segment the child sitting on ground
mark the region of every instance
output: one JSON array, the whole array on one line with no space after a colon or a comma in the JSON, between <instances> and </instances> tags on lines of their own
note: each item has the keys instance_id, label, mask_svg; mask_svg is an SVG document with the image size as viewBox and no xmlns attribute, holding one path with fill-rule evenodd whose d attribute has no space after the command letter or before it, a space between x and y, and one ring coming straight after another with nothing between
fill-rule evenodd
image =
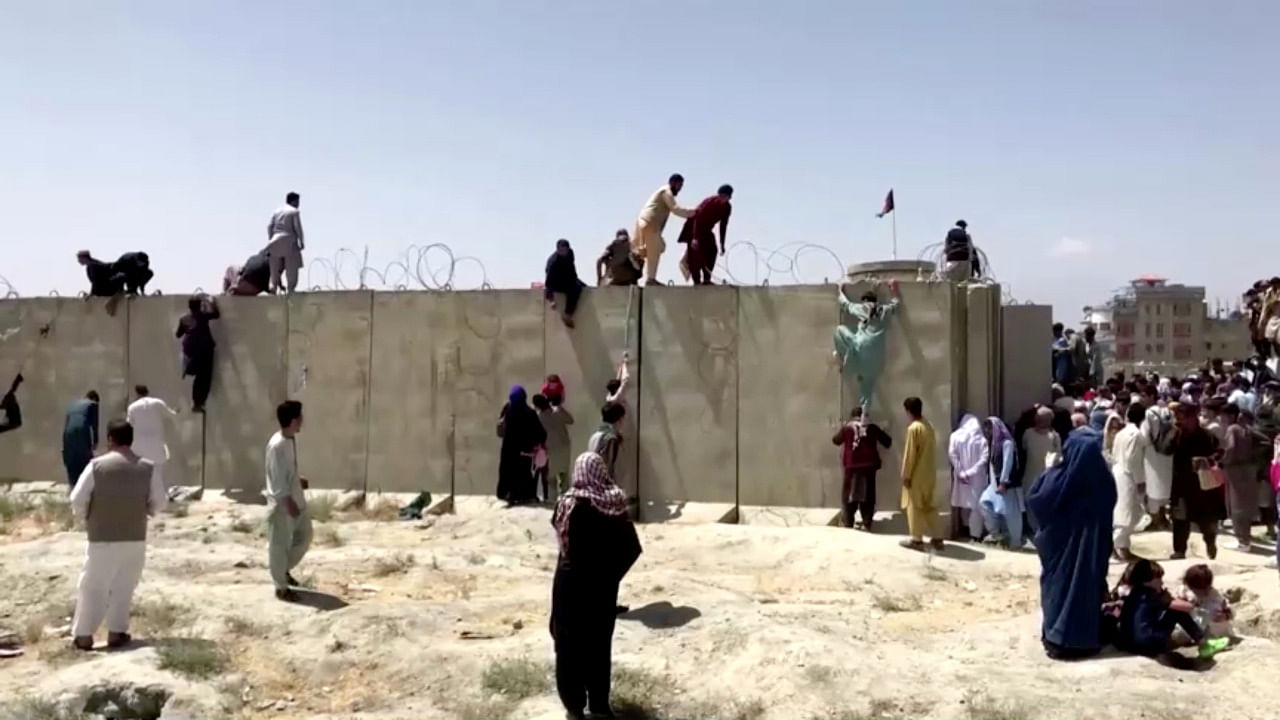
<instances>
[{"instance_id":1,"label":"child sitting on ground","mask_svg":"<svg viewBox=\"0 0 1280 720\"><path fill-rule=\"evenodd\" d=\"M1204 564L1197 564L1188 568L1184 575L1181 599L1192 604L1192 615L1208 638L1230 638L1234 636L1232 624L1233 612L1227 599L1213 587L1214 576L1210 568Z\"/></svg>"},{"instance_id":2,"label":"child sitting on ground","mask_svg":"<svg viewBox=\"0 0 1280 720\"><path fill-rule=\"evenodd\" d=\"M1163 582L1164 569L1154 561L1143 559L1131 564L1127 569L1130 591L1123 601L1115 644L1120 650L1150 657L1157 657L1174 650L1175 644L1173 634L1175 628L1181 628L1199 649L1199 655L1202 659L1211 657L1229 645L1228 638L1207 638L1190 613L1195 607L1185 600L1173 599L1165 589Z\"/></svg>"}]
</instances>

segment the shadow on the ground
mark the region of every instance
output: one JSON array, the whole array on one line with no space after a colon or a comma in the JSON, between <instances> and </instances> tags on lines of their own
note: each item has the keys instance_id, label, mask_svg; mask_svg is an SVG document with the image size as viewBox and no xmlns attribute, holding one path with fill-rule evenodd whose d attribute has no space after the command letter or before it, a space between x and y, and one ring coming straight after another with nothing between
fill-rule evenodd
<instances>
[{"instance_id":1,"label":"shadow on the ground","mask_svg":"<svg viewBox=\"0 0 1280 720\"><path fill-rule=\"evenodd\" d=\"M313 590L299 588L295 590L297 597L296 604L311 607L319 611L331 611L347 607L349 603L336 596Z\"/></svg>"},{"instance_id":2,"label":"shadow on the ground","mask_svg":"<svg viewBox=\"0 0 1280 720\"><path fill-rule=\"evenodd\" d=\"M259 505L266 505L266 499L261 490L254 490L229 488L223 491L223 496L238 504Z\"/></svg>"},{"instance_id":3,"label":"shadow on the ground","mask_svg":"<svg viewBox=\"0 0 1280 720\"><path fill-rule=\"evenodd\" d=\"M701 612L696 608L689 606L674 606L669 602L661 600L630 611L619 616L620 620L639 621L647 628L654 629L668 629L681 627L701 616Z\"/></svg>"},{"instance_id":4,"label":"shadow on the ground","mask_svg":"<svg viewBox=\"0 0 1280 720\"><path fill-rule=\"evenodd\" d=\"M952 542L947 542L943 550L939 551L933 551L933 553L940 557L957 560L973 562L980 561L986 557L985 553L974 548L963 544Z\"/></svg>"}]
</instances>

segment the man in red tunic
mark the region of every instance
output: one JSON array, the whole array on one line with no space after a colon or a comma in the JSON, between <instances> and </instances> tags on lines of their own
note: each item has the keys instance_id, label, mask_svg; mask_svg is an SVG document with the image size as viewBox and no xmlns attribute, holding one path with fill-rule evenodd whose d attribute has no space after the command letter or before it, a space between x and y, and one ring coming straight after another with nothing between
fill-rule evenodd
<instances>
[{"instance_id":1,"label":"man in red tunic","mask_svg":"<svg viewBox=\"0 0 1280 720\"><path fill-rule=\"evenodd\" d=\"M728 220L732 209L731 200L734 188L726 184L719 188L717 194L704 199L696 208L693 215L685 223L680 235L679 242L688 244L684 262L695 285L711 284L711 275L715 265L717 256L716 239L713 229L719 224L719 254L724 255Z\"/></svg>"}]
</instances>

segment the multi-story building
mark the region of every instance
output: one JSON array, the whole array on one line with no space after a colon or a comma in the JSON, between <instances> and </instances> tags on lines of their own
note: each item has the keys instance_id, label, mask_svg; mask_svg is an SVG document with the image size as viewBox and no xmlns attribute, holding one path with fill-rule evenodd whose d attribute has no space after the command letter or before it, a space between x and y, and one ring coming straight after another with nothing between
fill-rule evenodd
<instances>
[{"instance_id":1,"label":"multi-story building","mask_svg":"<svg viewBox=\"0 0 1280 720\"><path fill-rule=\"evenodd\" d=\"M1211 316L1205 303L1205 287L1168 283L1166 279L1152 276L1143 276L1133 281L1104 305L1085 307L1083 323L1096 328L1108 360L1108 371L1153 371L1176 374L1201 366L1211 358L1236 359L1251 355L1247 319L1239 311Z\"/></svg>"}]
</instances>

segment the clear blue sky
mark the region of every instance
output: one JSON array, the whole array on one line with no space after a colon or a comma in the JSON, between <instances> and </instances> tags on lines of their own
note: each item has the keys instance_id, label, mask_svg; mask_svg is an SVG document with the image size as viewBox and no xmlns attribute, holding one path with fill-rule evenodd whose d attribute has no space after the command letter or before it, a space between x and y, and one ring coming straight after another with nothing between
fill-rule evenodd
<instances>
[{"instance_id":1,"label":"clear blue sky","mask_svg":"<svg viewBox=\"0 0 1280 720\"><path fill-rule=\"evenodd\" d=\"M1075 321L1081 307L1138 274L1157 273L1231 297L1258 276L1278 274L1276 244L1280 100L1280 3L1263 0L1229 2L850 1L609 3L568 0L305 2L49 2L5 2L0 13L0 235L6 253L0 272L24 294L77 291L86 285L73 253L83 247L108 260L129 249L147 249L166 293L217 286L223 269L264 245L266 220L288 190L301 192L309 259L367 245L376 264L394 260L412 243L444 242L483 261L492 283L528 287L558 236L574 241L582 274L617 227L631 225L644 198L674 170L689 178L683 199L693 203L727 181L737 188L730 238L770 247L808 241L832 247L846 263L888 257L891 224L874 216L888 187L897 189L900 254L912 258L962 216L1016 298L1054 303L1058 317ZM813 282L835 274L833 260L806 255L799 273ZM735 273L754 275L746 254L733 258ZM476 268L462 267L458 284L478 285Z\"/></svg>"}]
</instances>

